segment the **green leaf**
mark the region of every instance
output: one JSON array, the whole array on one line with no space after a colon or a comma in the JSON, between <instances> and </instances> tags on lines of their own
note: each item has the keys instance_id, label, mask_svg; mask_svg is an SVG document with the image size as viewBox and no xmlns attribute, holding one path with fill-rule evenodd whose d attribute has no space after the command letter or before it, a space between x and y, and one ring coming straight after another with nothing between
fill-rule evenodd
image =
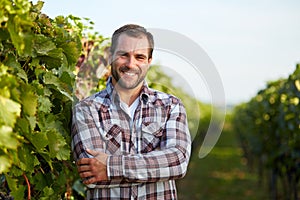
<instances>
[{"instance_id":1,"label":"green leaf","mask_svg":"<svg viewBox=\"0 0 300 200\"><path fill-rule=\"evenodd\" d=\"M73 100L72 96L61 87L60 81L56 76L51 73L46 73L44 76L44 83L48 85L52 85L56 86L56 89L62 94L67 97L68 97L68 99L72 101Z\"/></svg>"},{"instance_id":2,"label":"green leaf","mask_svg":"<svg viewBox=\"0 0 300 200\"><path fill-rule=\"evenodd\" d=\"M39 96L38 99L39 106L38 110L45 113L50 113L51 111L52 104L48 97Z\"/></svg>"},{"instance_id":3,"label":"green leaf","mask_svg":"<svg viewBox=\"0 0 300 200\"><path fill-rule=\"evenodd\" d=\"M27 116L26 119L28 120L29 124L30 127L32 131L34 130L36 126L37 120L35 116Z\"/></svg>"},{"instance_id":4,"label":"green leaf","mask_svg":"<svg viewBox=\"0 0 300 200\"><path fill-rule=\"evenodd\" d=\"M49 69L58 68L62 65L64 57L63 50L60 48L56 48L58 49L54 49L48 52L47 55L43 56L39 56L40 59L45 63L47 68Z\"/></svg>"},{"instance_id":5,"label":"green leaf","mask_svg":"<svg viewBox=\"0 0 300 200\"><path fill-rule=\"evenodd\" d=\"M63 126L62 119L61 115L56 115L52 113L47 114L41 113L39 113L39 120L38 125L41 131L46 132L50 130L55 130L60 133L61 133L61 135L65 134L65 131Z\"/></svg>"},{"instance_id":6,"label":"green leaf","mask_svg":"<svg viewBox=\"0 0 300 200\"><path fill-rule=\"evenodd\" d=\"M8 39L9 38L9 34L7 30L8 29L5 29L1 28L0 31L0 41L4 41ZM0 12L0 24L1 22L1 10Z\"/></svg>"},{"instance_id":7,"label":"green leaf","mask_svg":"<svg viewBox=\"0 0 300 200\"><path fill-rule=\"evenodd\" d=\"M47 87L35 80L36 81L34 81L30 84L35 87L37 95L42 96L50 97L52 93L50 90L51 89Z\"/></svg>"},{"instance_id":8,"label":"green leaf","mask_svg":"<svg viewBox=\"0 0 300 200\"><path fill-rule=\"evenodd\" d=\"M42 10L44 3L43 1L39 1L34 5L33 6L34 10L40 12Z\"/></svg>"},{"instance_id":9,"label":"green leaf","mask_svg":"<svg viewBox=\"0 0 300 200\"><path fill-rule=\"evenodd\" d=\"M21 170L18 166L19 160L18 156L18 152L13 150L14 151L10 150L9 153L10 160L12 163L13 164L9 171L9 174L15 177L22 176L23 172L24 174L23 170Z\"/></svg>"},{"instance_id":10,"label":"green leaf","mask_svg":"<svg viewBox=\"0 0 300 200\"><path fill-rule=\"evenodd\" d=\"M298 91L300 92L300 80L298 78L297 81L296 79L294 83Z\"/></svg>"},{"instance_id":11,"label":"green leaf","mask_svg":"<svg viewBox=\"0 0 300 200\"><path fill-rule=\"evenodd\" d=\"M41 132L35 132L37 133L33 133L30 139L31 142L37 150L39 152L45 151L44 150L46 146L47 146L49 142L48 141L47 135L45 133Z\"/></svg>"},{"instance_id":12,"label":"green leaf","mask_svg":"<svg viewBox=\"0 0 300 200\"><path fill-rule=\"evenodd\" d=\"M21 68L21 65L18 61L16 57L16 56L11 53L10 52L7 56L5 62L3 63L7 66L13 67L15 69Z\"/></svg>"},{"instance_id":13,"label":"green leaf","mask_svg":"<svg viewBox=\"0 0 300 200\"><path fill-rule=\"evenodd\" d=\"M45 187L43 190L43 195L44 197L39 198L42 200L51 200L54 198L51 196L55 195L55 193L53 189L49 187Z\"/></svg>"},{"instance_id":14,"label":"green leaf","mask_svg":"<svg viewBox=\"0 0 300 200\"><path fill-rule=\"evenodd\" d=\"M10 157L8 157L5 155L1 155L0 158L0 174L1 174L8 171L12 164L12 163L9 158Z\"/></svg>"},{"instance_id":15,"label":"green leaf","mask_svg":"<svg viewBox=\"0 0 300 200\"><path fill-rule=\"evenodd\" d=\"M18 79L14 76L8 72L9 67L4 65L1 65L0 68L0 95L2 95L2 96L12 100L12 101L19 102L20 100L19 96L20 98L19 86Z\"/></svg>"},{"instance_id":16,"label":"green leaf","mask_svg":"<svg viewBox=\"0 0 300 200\"><path fill-rule=\"evenodd\" d=\"M22 185L18 183L18 180L7 175L5 177L7 181L10 191L11 189L11 194L14 198L14 199L18 200L19 199L24 199L25 189L26 189L25 186Z\"/></svg>"},{"instance_id":17,"label":"green leaf","mask_svg":"<svg viewBox=\"0 0 300 200\"><path fill-rule=\"evenodd\" d=\"M64 43L61 47L63 50L67 58L68 62L69 65L71 66L75 65L79 57L81 52L79 48L78 47L76 42L67 42L69 43Z\"/></svg>"},{"instance_id":18,"label":"green leaf","mask_svg":"<svg viewBox=\"0 0 300 200\"><path fill-rule=\"evenodd\" d=\"M62 185L66 185L68 180L68 178L65 172L64 174L64 171L61 171L61 173L59 173L59 175L55 178L56 180L56 184L60 186Z\"/></svg>"},{"instance_id":19,"label":"green leaf","mask_svg":"<svg viewBox=\"0 0 300 200\"><path fill-rule=\"evenodd\" d=\"M68 85L69 86L73 86L74 84L75 76L73 72L66 71L69 69L64 69L64 70L59 78L61 82L62 82Z\"/></svg>"},{"instance_id":20,"label":"green leaf","mask_svg":"<svg viewBox=\"0 0 300 200\"><path fill-rule=\"evenodd\" d=\"M37 106L37 102L38 98L36 94L32 91L35 91L28 85L24 86L23 86L21 99L22 103L22 110L26 115L33 116L36 114Z\"/></svg>"},{"instance_id":21,"label":"green leaf","mask_svg":"<svg viewBox=\"0 0 300 200\"><path fill-rule=\"evenodd\" d=\"M50 157L49 152L45 151L41 152L38 152L40 156L44 157L43 158L47 163L51 169L52 170L53 170L53 166L52 161Z\"/></svg>"},{"instance_id":22,"label":"green leaf","mask_svg":"<svg viewBox=\"0 0 300 200\"><path fill-rule=\"evenodd\" d=\"M52 158L56 158L59 160L65 160L69 159L70 155L70 151L63 136L58 132L55 130L49 130L47 134L48 139L49 143L50 157Z\"/></svg>"},{"instance_id":23,"label":"green leaf","mask_svg":"<svg viewBox=\"0 0 300 200\"><path fill-rule=\"evenodd\" d=\"M40 191L42 191L46 186L47 188L47 182L50 182L48 181L52 179L48 177L48 174L45 174L39 171L37 171L36 173L35 171L33 178L32 176L33 181L37 183L36 185L35 183L35 188Z\"/></svg>"},{"instance_id":24,"label":"green leaf","mask_svg":"<svg viewBox=\"0 0 300 200\"><path fill-rule=\"evenodd\" d=\"M16 124L16 128L20 128L16 130L19 131L21 131L23 133L28 133L30 129L29 128L29 123L27 119L25 118L18 118Z\"/></svg>"},{"instance_id":25,"label":"green leaf","mask_svg":"<svg viewBox=\"0 0 300 200\"><path fill-rule=\"evenodd\" d=\"M13 198L17 200L20 199L20 200L25 198L24 197L26 187L23 185L19 185L19 186L16 190L12 190L11 192L11 196L15 197Z\"/></svg>"},{"instance_id":26,"label":"green leaf","mask_svg":"<svg viewBox=\"0 0 300 200\"><path fill-rule=\"evenodd\" d=\"M55 42L54 44L52 41L52 39L45 36L41 34L37 35L36 35L34 39L34 48L38 56L39 55L48 55L50 51L54 51L56 48Z\"/></svg>"},{"instance_id":27,"label":"green leaf","mask_svg":"<svg viewBox=\"0 0 300 200\"><path fill-rule=\"evenodd\" d=\"M39 163L35 155L31 153L31 152L28 147L25 146L24 148L19 148L18 153L19 163L19 167L24 171L32 173L34 172L34 167L39 164Z\"/></svg>"},{"instance_id":28,"label":"green leaf","mask_svg":"<svg viewBox=\"0 0 300 200\"><path fill-rule=\"evenodd\" d=\"M11 67L15 69L16 73L17 76L22 79L26 81L27 83L28 81L28 80L26 72L22 69L21 65L18 61L15 55L14 55L10 53L11 54L8 54L4 63L6 65Z\"/></svg>"},{"instance_id":29,"label":"green leaf","mask_svg":"<svg viewBox=\"0 0 300 200\"><path fill-rule=\"evenodd\" d=\"M10 177L12 176L6 175L5 177L6 179L10 189L13 190L17 190L18 185L17 182L19 181L15 178Z\"/></svg>"},{"instance_id":30,"label":"green leaf","mask_svg":"<svg viewBox=\"0 0 300 200\"><path fill-rule=\"evenodd\" d=\"M0 95L0 123L13 127L15 123L18 116L20 116L21 108L20 104L13 101Z\"/></svg>"},{"instance_id":31,"label":"green leaf","mask_svg":"<svg viewBox=\"0 0 300 200\"><path fill-rule=\"evenodd\" d=\"M17 139L13 134L13 131L11 127L9 126L0 126L0 131L1 135L0 140L0 147L2 147L10 149L17 149L19 143Z\"/></svg>"},{"instance_id":32,"label":"green leaf","mask_svg":"<svg viewBox=\"0 0 300 200\"><path fill-rule=\"evenodd\" d=\"M14 17L10 17L7 23L7 27L13 44L17 50L19 54L19 55L26 56L31 56L32 54L32 47L33 35L29 33L25 33L22 29L26 26L30 27L30 23L29 21L25 21L20 18L23 16L15 15Z\"/></svg>"}]
</instances>

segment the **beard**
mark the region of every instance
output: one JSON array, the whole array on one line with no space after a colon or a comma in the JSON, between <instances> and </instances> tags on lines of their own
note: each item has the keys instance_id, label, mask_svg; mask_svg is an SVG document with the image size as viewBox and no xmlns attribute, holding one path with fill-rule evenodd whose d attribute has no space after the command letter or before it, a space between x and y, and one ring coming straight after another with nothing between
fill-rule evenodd
<instances>
[{"instance_id":1,"label":"beard","mask_svg":"<svg viewBox=\"0 0 300 200\"><path fill-rule=\"evenodd\" d=\"M141 70L139 69L131 69L126 66L123 66L118 69L120 70L114 69L116 68L112 65L111 67L112 75L116 82L116 84L124 89L133 89L137 87L141 82L143 82L146 76L146 74L143 74ZM125 72L134 74L132 78L124 77L124 76L128 76L125 73L127 73ZM121 73L124 73L123 78L121 75Z\"/></svg>"}]
</instances>

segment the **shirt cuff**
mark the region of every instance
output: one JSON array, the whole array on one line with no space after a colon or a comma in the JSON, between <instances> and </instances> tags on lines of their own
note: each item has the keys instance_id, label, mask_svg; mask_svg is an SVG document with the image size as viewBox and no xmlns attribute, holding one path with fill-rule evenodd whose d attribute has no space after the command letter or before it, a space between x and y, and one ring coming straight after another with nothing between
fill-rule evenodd
<instances>
[{"instance_id":1,"label":"shirt cuff","mask_svg":"<svg viewBox=\"0 0 300 200\"><path fill-rule=\"evenodd\" d=\"M123 156L121 155L117 155L119 156L109 156L107 160L107 175L109 180L123 179Z\"/></svg>"}]
</instances>

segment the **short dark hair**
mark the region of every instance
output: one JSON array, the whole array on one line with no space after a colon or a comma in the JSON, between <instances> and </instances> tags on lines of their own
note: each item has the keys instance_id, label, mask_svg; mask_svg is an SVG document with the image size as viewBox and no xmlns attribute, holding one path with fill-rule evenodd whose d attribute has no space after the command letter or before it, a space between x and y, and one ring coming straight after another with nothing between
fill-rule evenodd
<instances>
[{"instance_id":1,"label":"short dark hair","mask_svg":"<svg viewBox=\"0 0 300 200\"><path fill-rule=\"evenodd\" d=\"M111 44L110 52L113 54L117 46L119 36L123 33L127 34L129 36L133 37L137 37L146 36L148 40L149 46L149 58L152 58L152 56L154 45L153 35L149 32L143 27L139 25L133 24L128 24L121 27L114 32L112 37Z\"/></svg>"}]
</instances>

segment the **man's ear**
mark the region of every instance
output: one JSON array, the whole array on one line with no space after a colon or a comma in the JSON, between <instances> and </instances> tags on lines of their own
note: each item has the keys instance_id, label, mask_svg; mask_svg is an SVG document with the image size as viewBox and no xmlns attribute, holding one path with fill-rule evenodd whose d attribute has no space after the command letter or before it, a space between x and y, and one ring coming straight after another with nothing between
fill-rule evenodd
<instances>
[{"instance_id":1,"label":"man's ear","mask_svg":"<svg viewBox=\"0 0 300 200\"><path fill-rule=\"evenodd\" d=\"M111 65L112 63L112 53L110 51L108 57L108 61L109 63L107 64Z\"/></svg>"},{"instance_id":2,"label":"man's ear","mask_svg":"<svg viewBox=\"0 0 300 200\"><path fill-rule=\"evenodd\" d=\"M152 61L152 58L149 58L148 61L149 66L150 65Z\"/></svg>"}]
</instances>

